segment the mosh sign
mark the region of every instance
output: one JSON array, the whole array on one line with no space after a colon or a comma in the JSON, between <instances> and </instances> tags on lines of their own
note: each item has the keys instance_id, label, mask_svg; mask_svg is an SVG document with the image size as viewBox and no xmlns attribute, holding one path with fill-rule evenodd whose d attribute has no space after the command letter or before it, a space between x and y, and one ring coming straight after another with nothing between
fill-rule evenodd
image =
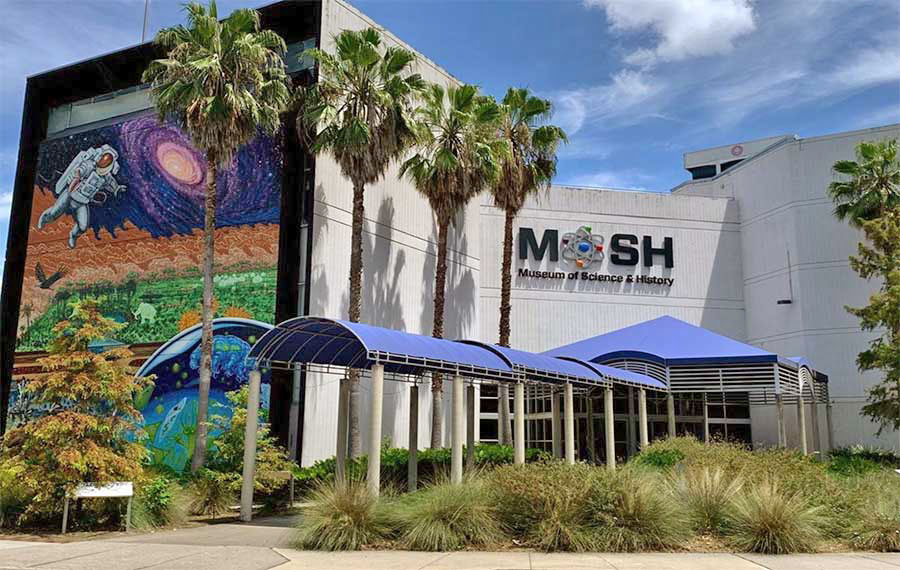
<instances>
[{"instance_id":1,"label":"mosh sign","mask_svg":"<svg viewBox=\"0 0 900 570\"><path fill-rule=\"evenodd\" d=\"M530 258L540 261L546 256L553 262L559 261L561 251L564 260L572 262L579 268L586 268L596 262L602 261L606 251L603 236L591 233L591 226L581 226L577 231L564 234L560 240L558 229L545 229L539 243L533 229L528 227L519 227L518 248L519 259L524 260ZM612 265L637 266L643 259L643 266L662 265L666 268L674 268L674 246L672 237L664 237L661 246L654 244L652 236L642 235L640 241L637 235L616 232L609 240L609 260Z\"/></svg>"}]
</instances>

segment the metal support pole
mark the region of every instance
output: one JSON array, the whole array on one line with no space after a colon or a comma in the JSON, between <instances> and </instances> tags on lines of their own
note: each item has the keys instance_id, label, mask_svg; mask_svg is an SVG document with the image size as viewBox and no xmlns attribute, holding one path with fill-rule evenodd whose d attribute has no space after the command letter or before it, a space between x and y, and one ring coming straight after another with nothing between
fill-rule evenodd
<instances>
[{"instance_id":1,"label":"metal support pole","mask_svg":"<svg viewBox=\"0 0 900 570\"><path fill-rule=\"evenodd\" d=\"M339 385L338 407L337 416L338 423L337 429L335 479L337 484L342 485L347 482L346 473L346 460L348 448L349 406L349 380L345 377L340 380Z\"/></svg>"},{"instance_id":2,"label":"metal support pole","mask_svg":"<svg viewBox=\"0 0 900 570\"><path fill-rule=\"evenodd\" d=\"M562 457L561 440L559 394L551 387L551 423L552 449L553 457L558 458Z\"/></svg>"},{"instance_id":3,"label":"metal support pole","mask_svg":"<svg viewBox=\"0 0 900 570\"><path fill-rule=\"evenodd\" d=\"M640 443L640 449L645 450L649 444L649 432L647 408L646 395L646 390L642 388L638 391L639 403L639 421Z\"/></svg>"},{"instance_id":4,"label":"metal support pole","mask_svg":"<svg viewBox=\"0 0 900 570\"><path fill-rule=\"evenodd\" d=\"M252 509L254 485L256 450L260 393L261 373L257 368L249 373L249 383L246 424L244 438L243 476L241 492L241 504L240 519L248 523L252 518Z\"/></svg>"},{"instance_id":5,"label":"metal support pole","mask_svg":"<svg viewBox=\"0 0 900 570\"><path fill-rule=\"evenodd\" d=\"M634 401L634 392L632 387L628 387L626 391L627 397L627 414L626 433L627 445L626 443L627 457L629 458L635 454L637 450L635 432Z\"/></svg>"},{"instance_id":6,"label":"metal support pole","mask_svg":"<svg viewBox=\"0 0 900 570\"><path fill-rule=\"evenodd\" d=\"M381 446L384 376L384 365L376 364L371 367L371 398L370 431L367 480L369 493L375 497L379 496L380 490Z\"/></svg>"},{"instance_id":7,"label":"metal support pole","mask_svg":"<svg viewBox=\"0 0 900 570\"><path fill-rule=\"evenodd\" d=\"M674 396L671 392L667 394L667 421L668 435L670 438L676 436L675 409L674 400Z\"/></svg>"},{"instance_id":8,"label":"metal support pole","mask_svg":"<svg viewBox=\"0 0 900 570\"><path fill-rule=\"evenodd\" d=\"M805 402L801 391L798 395L797 404L796 402L797 410L798 432L799 435L800 449L804 456L808 454L807 431L805 417Z\"/></svg>"},{"instance_id":9,"label":"metal support pole","mask_svg":"<svg viewBox=\"0 0 900 570\"><path fill-rule=\"evenodd\" d=\"M710 443L710 425L709 418L708 397L706 393L703 393L703 439L704 443Z\"/></svg>"},{"instance_id":10,"label":"metal support pole","mask_svg":"<svg viewBox=\"0 0 900 570\"><path fill-rule=\"evenodd\" d=\"M462 482L463 469L463 453L464 425L463 421L464 415L464 391L463 378L457 374L453 379L452 392L452 420L451 443L451 484L459 484Z\"/></svg>"},{"instance_id":11,"label":"metal support pole","mask_svg":"<svg viewBox=\"0 0 900 570\"><path fill-rule=\"evenodd\" d=\"M128 497L128 500L126 510L126 519L125 523L126 533L131 531L131 517L132 509L133 495Z\"/></svg>"},{"instance_id":12,"label":"metal support pole","mask_svg":"<svg viewBox=\"0 0 900 570\"><path fill-rule=\"evenodd\" d=\"M615 426L614 419L613 392L612 386L605 388L604 397L604 410L605 432L606 462L609 470L615 470L616 465L615 448L615 435L614 430Z\"/></svg>"},{"instance_id":13,"label":"metal support pole","mask_svg":"<svg viewBox=\"0 0 900 570\"><path fill-rule=\"evenodd\" d=\"M407 479L409 492L414 492L417 487L417 476L418 472L417 465L418 437L418 423L419 389L417 384L413 384L410 388L409 399L409 415L408 470Z\"/></svg>"},{"instance_id":14,"label":"metal support pole","mask_svg":"<svg viewBox=\"0 0 900 570\"><path fill-rule=\"evenodd\" d=\"M517 464L525 464L525 451L526 447L525 436L525 410L524 383L518 381L514 388L514 462Z\"/></svg>"},{"instance_id":15,"label":"metal support pole","mask_svg":"<svg viewBox=\"0 0 900 570\"><path fill-rule=\"evenodd\" d=\"M834 433L832 411L832 403L830 397L826 404L826 428L827 432L828 452L832 451L834 448Z\"/></svg>"},{"instance_id":16,"label":"metal support pole","mask_svg":"<svg viewBox=\"0 0 900 570\"><path fill-rule=\"evenodd\" d=\"M594 426L593 399L593 392L589 392L586 398L586 409L587 431L586 440L587 438L589 455L591 463L596 464L597 460L596 445L596 436Z\"/></svg>"},{"instance_id":17,"label":"metal support pole","mask_svg":"<svg viewBox=\"0 0 900 570\"><path fill-rule=\"evenodd\" d=\"M299 431L300 390L301 386L301 377L302 373L299 369L295 369L292 375L292 386L291 401L289 415L289 422L288 445L289 458L291 462L297 462L297 448L299 447L297 439Z\"/></svg>"},{"instance_id":18,"label":"metal support pole","mask_svg":"<svg viewBox=\"0 0 900 570\"><path fill-rule=\"evenodd\" d=\"M566 462L572 466L575 462L575 440L574 417L574 406L573 387L571 383L566 383L564 387L564 396L565 400L564 405L565 433L565 452Z\"/></svg>"},{"instance_id":19,"label":"metal support pole","mask_svg":"<svg viewBox=\"0 0 900 570\"><path fill-rule=\"evenodd\" d=\"M62 524L61 534L66 534L67 528L68 519L69 503L69 498L70 497L66 496L64 502L64 506Z\"/></svg>"},{"instance_id":20,"label":"metal support pole","mask_svg":"<svg viewBox=\"0 0 900 570\"><path fill-rule=\"evenodd\" d=\"M777 421L778 441L778 448L786 448L786 436L784 418L784 410L782 394L778 393L775 396Z\"/></svg>"},{"instance_id":21,"label":"metal support pole","mask_svg":"<svg viewBox=\"0 0 900 570\"><path fill-rule=\"evenodd\" d=\"M821 443L821 436L819 423L818 404L817 399L814 393L810 408L813 431L813 437L814 451L820 459L824 459L823 449Z\"/></svg>"},{"instance_id":22,"label":"metal support pole","mask_svg":"<svg viewBox=\"0 0 900 570\"><path fill-rule=\"evenodd\" d=\"M475 465L475 386L471 384L466 387L466 466L469 470L474 469Z\"/></svg>"}]
</instances>

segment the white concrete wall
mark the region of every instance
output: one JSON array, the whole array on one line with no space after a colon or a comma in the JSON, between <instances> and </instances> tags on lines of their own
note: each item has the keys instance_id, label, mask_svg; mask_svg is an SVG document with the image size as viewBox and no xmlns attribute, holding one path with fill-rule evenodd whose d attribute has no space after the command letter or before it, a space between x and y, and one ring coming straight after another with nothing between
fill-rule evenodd
<instances>
[{"instance_id":1,"label":"white concrete wall","mask_svg":"<svg viewBox=\"0 0 900 570\"><path fill-rule=\"evenodd\" d=\"M730 170L713 180L691 183L679 188L678 195L732 195L740 205L744 291L746 307L746 339L750 343L784 355L805 355L817 368L830 375L830 389L834 402L835 445L863 444L898 447L896 431L875 437L875 425L858 415L867 389L880 379L876 373L861 374L856 370L855 357L874 336L859 329L857 319L845 311L844 305L862 306L879 284L862 281L849 267L848 257L855 252L862 234L832 216L833 205L826 193L827 186L834 178L831 168L836 160L853 158L855 146L861 141L900 138L900 125L797 140L778 147ZM793 304L777 305L776 300L789 297L788 251L790 255ZM796 421L788 420L789 440L796 437ZM767 422L754 419L754 440L758 432ZM824 425L823 412L819 420Z\"/></svg>"},{"instance_id":2,"label":"white concrete wall","mask_svg":"<svg viewBox=\"0 0 900 570\"><path fill-rule=\"evenodd\" d=\"M561 187L553 187L548 196L528 202L515 223L514 236L517 240L519 227L532 227L539 241L544 229L558 229L560 235L587 224L605 239L606 254L600 265L592 264L587 271L620 274L643 274L675 278L673 287L537 279L517 276L520 266L536 270L575 271L574 265L560 258L559 262L518 260L517 244L513 251L512 346L527 350L540 351L667 314L741 340L745 331L743 293L740 265L741 252L737 203L728 199ZM481 335L483 340L496 342L498 337L501 262L504 218L502 212L488 204L482 207ZM612 265L609 260L609 241L614 232L653 236L654 246L661 247L663 237L672 237L674 244L674 268Z\"/></svg>"},{"instance_id":3,"label":"white concrete wall","mask_svg":"<svg viewBox=\"0 0 900 570\"><path fill-rule=\"evenodd\" d=\"M362 322L429 335L433 324L433 284L436 261L436 227L427 203L408 182L399 180L396 164L381 181L366 188ZM352 202L352 187L331 157L321 154L316 160L316 169L310 315L346 318L349 299L349 268ZM479 204L475 200L451 231L444 335L449 338L475 337L478 330L479 267ZM307 383L302 463L306 464L335 454L338 375L312 374ZM385 384L383 434L399 447L407 445L408 384L389 381ZM350 5L339 0L324 0L321 38L327 51L331 49L334 36L344 29L360 29L377 25ZM419 442L424 448L430 440L431 387L420 388L420 413ZM435 64L420 56L415 69L427 80L447 84L457 81ZM360 425L365 433L369 415L368 383L364 379L361 384L363 412ZM389 32L382 30L386 42L407 46ZM445 402L449 411L451 392L446 382ZM449 443L449 413L446 418L445 437Z\"/></svg>"}]
</instances>

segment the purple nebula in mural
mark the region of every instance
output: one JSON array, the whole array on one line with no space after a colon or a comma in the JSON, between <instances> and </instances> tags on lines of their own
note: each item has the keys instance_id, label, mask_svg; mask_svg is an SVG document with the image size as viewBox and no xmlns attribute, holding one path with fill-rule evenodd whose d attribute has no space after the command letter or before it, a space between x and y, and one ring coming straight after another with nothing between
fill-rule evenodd
<instances>
[{"instance_id":1,"label":"purple nebula in mural","mask_svg":"<svg viewBox=\"0 0 900 570\"><path fill-rule=\"evenodd\" d=\"M176 124L159 122L155 115L148 114L111 126L60 139L43 148L39 179L43 187L52 187L68 163L82 149L108 144L119 153L120 170L115 178L126 190L90 210L90 225L95 234L104 228L115 236L115 230L130 222L158 237L189 233L203 226L203 206L207 180L207 163L204 155L193 146L189 137ZM279 222L279 216L282 158L278 138L260 135L241 148L229 165L219 168L217 179L217 227Z\"/></svg>"}]
</instances>

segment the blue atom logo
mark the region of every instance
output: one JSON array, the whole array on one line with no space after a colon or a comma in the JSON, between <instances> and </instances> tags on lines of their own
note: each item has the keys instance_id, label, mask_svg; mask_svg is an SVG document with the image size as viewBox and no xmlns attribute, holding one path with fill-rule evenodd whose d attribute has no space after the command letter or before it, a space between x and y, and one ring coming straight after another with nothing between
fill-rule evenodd
<instances>
[{"instance_id":1,"label":"blue atom logo","mask_svg":"<svg viewBox=\"0 0 900 570\"><path fill-rule=\"evenodd\" d=\"M571 232L564 234L561 240L562 256L567 261L574 262L578 268L588 268L594 261L599 262L604 258L603 236L591 234L591 226L582 226L575 232Z\"/></svg>"}]
</instances>

